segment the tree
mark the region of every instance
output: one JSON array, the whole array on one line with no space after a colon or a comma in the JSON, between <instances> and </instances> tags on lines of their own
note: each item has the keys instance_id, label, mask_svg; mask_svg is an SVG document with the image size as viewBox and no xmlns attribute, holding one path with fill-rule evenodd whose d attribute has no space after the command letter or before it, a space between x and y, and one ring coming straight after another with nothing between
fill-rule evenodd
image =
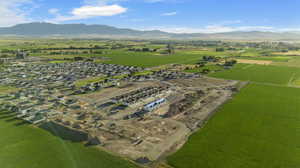
<instances>
[{"instance_id":1,"label":"tree","mask_svg":"<svg viewBox=\"0 0 300 168\"><path fill-rule=\"evenodd\" d=\"M226 50L223 48L216 48L216 52L224 52Z\"/></svg>"},{"instance_id":2,"label":"tree","mask_svg":"<svg viewBox=\"0 0 300 168\"><path fill-rule=\"evenodd\" d=\"M169 55L170 53L170 55L175 53L175 51L174 47L170 44L167 45L167 51Z\"/></svg>"},{"instance_id":3,"label":"tree","mask_svg":"<svg viewBox=\"0 0 300 168\"><path fill-rule=\"evenodd\" d=\"M202 72L203 74L207 74L211 71L208 69L203 69Z\"/></svg>"},{"instance_id":4,"label":"tree","mask_svg":"<svg viewBox=\"0 0 300 168\"><path fill-rule=\"evenodd\" d=\"M203 58L201 58L205 61L210 62L217 62L219 58L214 56L203 56Z\"/></svg>"},{"instance_id":5,"label":"tree","mask_svg":"<svg viewBox=\"0 0 300 168\"><path fill-rule=\"evenodd\" d=\"M235 60L229 60L231 61L226 61L224 65L225 66L232 66L236 64L238 62Z\"/></svg>"},{"instance_id":6,"label":"tree","mask_svg":"<svg viewBox=\"0 0 300 168\"><path fill-rule=\"evenodd\" d=\"M196 64L199 65L201 67L203 67L208 63L205 61L200 61Z\"/></svg>"},{"instance_id":7,"label":"tree","mask_svg":"<svg viewBox=\"0 0 300 168\"><path fill-rule=\"evenodd\" d=\"M150 52L150 49L148 48L143 48L142 51L145 52Z\"/></svg>"}]
</instances>

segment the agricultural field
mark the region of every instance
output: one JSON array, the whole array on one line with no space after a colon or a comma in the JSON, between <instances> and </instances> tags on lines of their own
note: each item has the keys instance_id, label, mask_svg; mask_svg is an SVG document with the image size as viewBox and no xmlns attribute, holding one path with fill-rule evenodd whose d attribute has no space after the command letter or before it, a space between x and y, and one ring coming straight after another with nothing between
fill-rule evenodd
<instances>
[{"instance_id":1,"label":"agricultural field","mask_svg":"<svg viewBox=\"0 0 300 168\"><path fill-rule=\"evenodd\" d=\"M250 57L244 56L242 57L236 57L237 59L241 59L256 60L263 60L277 62L287 62L292 59L294 59L290 56L264 56Z\"/></svg>"},{"instance_id":2,"label":"agricultural field","mask_svg":"<svg viewBox=\"0 0 300 168\"><path fill-rule=\"evenodd\" d=\"M281 52L275 52L272 54L277 55L291 56L300 56L300 51L298 50L299 51L295 51Z\"/></svg>"},{"instance_id":3,"label":"agricultural field","mask_svg":"<svg viewBox=\"0 0 300 168\"><path fill-rule=\"evenodd\" d=\"M205 70L209 70L211 72L218 71L222 71L225 69L221 66L213 65L206 65L206 66L194 69L189 70L185 70L185 72L196 73L201 73Z\"/></svg>"},{"instance_id":4,"label":"agricultural field","mask_svg":"<svg viewBox=\"0 0 300 168\"><path fill-rule=\"evenodd\" d=\"M274 84L287 86L291 84L292 81L300 77L300 69L295 67L274 66L270 65L265 65L243 64L236 64L232 69L214 73L210 74L211 77L223 78L228 79L257 82L268 84Z\"/></svg>"},{"instance_id":5,"label":"agricultural field","mask_svg":"<svg viewBox=\"0 0 300 168\"><path fill-rule=\"evenodd\" d=\"M208 76L219 78L246 81L251 82L247 86L230 101L224 105L218 111L208 122L203 128L192 135L184 146L177 152L167 158L167 163L176 168L193 168L204 167L209 168L230 167L234 168L239 167L251 168L296 167L300 166L300 153L298 141L300 137L299 130L299 124L300 118L298 114L300 107L298 101L300 100L298 96L300 93L300 70L297 63L298 58L290 56L259 56L245 57L245 56L240 59L259 60L268 60L272 61L272 65L238 64L231 69L214 71ZM214 70L214 66L210 65L206 68Z\"/></svg>"},{"instance_id":6,"label":"agricultural field","mask_svg":"<svg viewBox=\"0 0 300 168\"><path fill-rule=\"evenodd\" d=\"M200 167L211 168L218 168L225 167L235 168L239 167L248 168L270 168L279 167L286 168L290 167L297 168L300 164L300 145L299 138L300 118L299 111L300 107L299 100L300 89L284 87L270 86L255 84L250 84L245 88L231 101L222 107L212 119L207 124L204 128L192 135L187 143L176 153L168 158L168 163L177 168L196 168Z\"/></svg>"},{"instance_id":7,"label":"agricultural field","mask_svg":"<svg viewBox=\"0 0 300 168\"><path fill-rule=\"evenodd\" d=\"M70 140L63 140L58 134L54 135L42 129L31 126L21 121L14 119L12 114L2 111L0 113L0 131L2 135L0 139L0 159L1 167L6 168L22 167L39 168L52 168L56 167L71 168L93 168L97 167L106 168L137 168L137 166L130 162L109 154L94 147L85 147L81 142L73 142Z\"/></svg>"},{"instance_id":8,"label":"agricultural field","mask_svg":"<svg viewBox=\"0 0 300 168\"><path fill-rule=\"evenodd\" d=\"M300 65L300 57L292 57L292 59L291 59L286 62L275 62L271 63L274 65L283 66L294 67L298 67L299 69Z\"/></svg>"},{"instance_id":9,"label":"agricultural field","mask_svg":"<svg viewBox=\"0 0 300 168\"><path fill-rule=\"evenodd\" d=\"M203 56L210 55L221 57L225 57L229 53L224 52L202 51L195 52L183 51L176 51L173 55L164 54L149 52L137 52L122 50L102 50L103 54L80 54L80 57L97 57L101 59L101 57L107 58L102 60L98 62L110 64L119 64L124 65L131 66L150 67L163 65L168 64L192 64L196 63L201 60ZM40 55L44 58L55 59L74 58L77 55L46 55ZM34 56L38 56L41 54L34 54Z\"/></svg>"},{"instance_id":10,"label":"agricultural field","mask_svg":"<svg viewBox=\"0 0 300 168\"><path fill-rule=\"evenodd\" d=\"M261 56L261 51L260 51L253 49L248 49L246 50L245 50L241 52L240 51L240 56L245 57L257 57Z\"/></svg>"}]
</instances>

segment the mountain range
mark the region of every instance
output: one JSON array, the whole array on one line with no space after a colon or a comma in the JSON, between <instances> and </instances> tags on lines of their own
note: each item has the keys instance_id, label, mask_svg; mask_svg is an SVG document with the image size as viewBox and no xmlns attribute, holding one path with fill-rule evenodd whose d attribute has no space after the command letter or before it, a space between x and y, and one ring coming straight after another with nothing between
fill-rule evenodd
<instances>
[{"instance_id":1,"label":"mountain range","mask_svg":"<svg viewBox=\"0 0 300 168\"><path fill-rule=\"evenodd\" d=\"M32 23L20 24L10 27L6 27L0 28L0 36L13 36L46 37L69 37L92 38L126 38L149 39L190 39L221 40L300 40L300 32L262 32L258 31L244 32L240 32L212 33L186 33L182 34L174 33L170 33L157 30L147 31L143 31L131 29L119 28L114 27L105 25L97 25L75 24L57 24L47 23L36 22Z\"/></svg>"}]
</instances>

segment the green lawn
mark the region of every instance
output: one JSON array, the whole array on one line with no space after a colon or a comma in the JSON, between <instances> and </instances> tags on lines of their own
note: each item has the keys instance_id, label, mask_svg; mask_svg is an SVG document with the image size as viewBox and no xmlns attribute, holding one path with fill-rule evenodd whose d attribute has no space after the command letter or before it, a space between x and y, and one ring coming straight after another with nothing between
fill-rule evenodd
<instances>
[{"instance_id":1,"label":"green lawn","mask_svg":"<svg viewBox=\"0 0 300 168\"><path fill-rule=\"evenodd\" d=\"M190 137L189 141L176 153L168 158L168 163L176 168L296 168L300 167L300 96L300 89L294 88L270 86L251 84L245 88L231 101L223 106L209 122L205 127Z\"/></svg>"},{"instance_id":2,"label":"green lawn","mask_svg":"<svg viewBox=\"0 0 300 168\"><path fill-rule=\"evenodd\" d=\"M58 61L51 61L48 63L54 63L52 64L59 63L67 63L72 61L60 60Z\"/></svg>"},{"instance_id":3,"label":"green lawn","mask_svg":"<svg viewBox=\"0 0 300 168\"><path fill-rule=\"evenodd\" d=\"M19 89L10 86L6 86L0 85L0 94L5 94L16 91Z\"/></svg>"},{"instance_id":4,"label":"green lawn","mask_svg":"<svg viewBox=\"0 0 300 168\"><path fill-rule=\"evenodd\" d=\"M277 84L282 85L287 85L293 81L295 79L300 78L300 69L295 67L272 66L268 65L261 65L241 64L237 64L232 69L210 74L210 76L220 78L230 79L237 80L249 81L265 83Z\"/></svg>"},{"instance_id":5,"label":"green lawn","mask_svg":"<svg viewBox=\"0 0 300 168\"><path fill-rule=\"evenodd\" d=\"M129 162L101 151L93 147L86 147L81 143L64 140L42 129L27 125L20 125L21 121L12 120L11 114L7 114L4 112L0 112L0 130L1 134L0 139L0 167L3 168L135 168L138 167Z\"/></svg>"},{"instance_id":6,"label":"green lawn","mask_svg":"<svg viewBox=\"0 0 300 168\"><path fill-rule=\"evenodd\" d=\"M75 82L75 86L77 87L81 87L91 83L100 82L105 80L106 78L105 76L102 76L98 77L93 77L79 80Z\"/></svg>"},{"instance_id":7,"label":"green lawn","mask_svg":"<svg viewBox=\"0 0 300 168\"><path fill-rule=\"evenodd\" d=\"M145 70L146 71L138 72L134 73L134 76L140 76L145 75L149 75L153 74L153 71Z\"/></svg>"}]
</instances>

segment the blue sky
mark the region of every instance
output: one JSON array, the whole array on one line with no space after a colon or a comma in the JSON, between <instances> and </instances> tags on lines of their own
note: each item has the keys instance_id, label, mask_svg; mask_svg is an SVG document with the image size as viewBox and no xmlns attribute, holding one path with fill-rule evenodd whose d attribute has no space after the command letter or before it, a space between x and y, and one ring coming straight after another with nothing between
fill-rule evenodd
<instances>
[{"instance_id":1,"label":"blue sky","mask_svg":"<svg viewBox=\"0 0 300 168\"><path fill-rule=\"evenodd\" d=\"M157 29L170 32L186 33L197 32L210 33L219 32L242 31L251 31L255 30L266 31L300 31L300 11L300 0L0 0L0 26L3 27L28 22L76 23L97 24L102 24L120 27L147 30Z\"/></svg>"}]
</instances>

